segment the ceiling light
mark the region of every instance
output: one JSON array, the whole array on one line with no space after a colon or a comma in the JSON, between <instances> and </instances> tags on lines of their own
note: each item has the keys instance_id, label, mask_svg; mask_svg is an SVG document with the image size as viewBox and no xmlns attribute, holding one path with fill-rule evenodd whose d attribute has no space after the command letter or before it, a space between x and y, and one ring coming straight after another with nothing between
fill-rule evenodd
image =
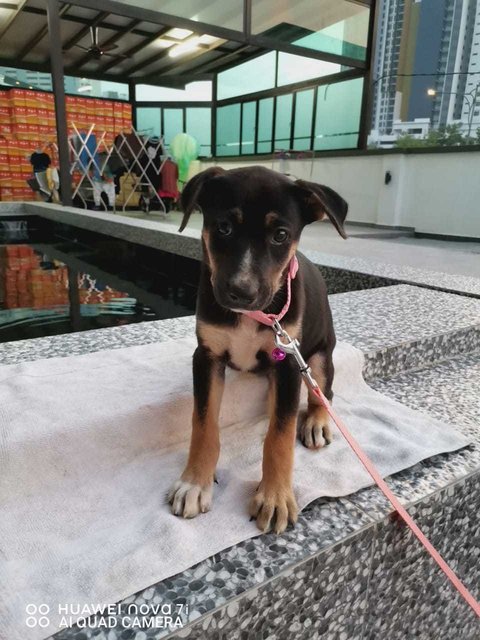
<instances>
[{"instance_id":1,"label":"ceiling light","mask_svg":"<svg viewBox=\"0 0 480 640\"><path fill-rule=\"evenodd\" d=\"M200 44L210 45L214 43L219 40L219 38L209 35L204 35L200 36L199 40Z\"/></svg>"},{"instance_id":2,"label":"ceiling light","mask_svg":"<svg viewBox=\"0 0 480 640\"><path fill-rule=\"evenodd\" d=\"M165 35L169 37L173 38L177 40L183 40L193 34L193 32L187 29L175 28L170 29Z\"/></svg>"},{"instance_id":3,"label":"ceiling light","mask_svg":"<svg viewBox=\"0 0 480 640\"><path fill-rule=\"evenodd\" d=\"M167 40L159 38L160 39L155 40L155 45L161 48L165 49L175 44L175 42L171 40Z\"/></svg>"},{"instance_id":4,"label":"ceiling light","mask_svg":"<svg viewBox=\"0 0 480 640\"><path fill-rule=\"evenodd\" d=\"M432 88L428 88L427 91L427 95L430 96L435 96L436 94L436 90Z\"/></svg>"},{"instance_id":5,"label":"ceiling light","mask_svg":"<svg viewBox=\"0 0 480 640\"><path fill-rule=\"evenodd\" d=\"M173 58L195 50L199 48L199 38L195 37L190 39L184 43L176 45L169 50L169 56Z\"/></svg>"}]
</instances>

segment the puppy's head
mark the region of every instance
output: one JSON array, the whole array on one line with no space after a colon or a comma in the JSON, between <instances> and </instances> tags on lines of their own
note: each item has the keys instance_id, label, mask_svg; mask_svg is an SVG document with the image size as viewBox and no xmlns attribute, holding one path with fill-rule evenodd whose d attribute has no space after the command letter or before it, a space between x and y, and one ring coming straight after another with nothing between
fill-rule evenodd
<instances>
[{"instance_id":1,"label":"puppy's head","mask_svg":"<svg viewBox=\"0 0 480 640\"><path fill-rule=\"evenodd\" d=\"M281 174L262 167L255 166L227 171L219 167L212 167L192 178L183 190L181 202L184 213L180 231L184 229L192 212L197 209L203 213L204 219L202 235L205 259L210 268L214 294L219 304L233 310L258 310L267 308L280 288L291 258L295 253L302 229L307 224L328 217L342 237L346 237L343 226L348 207L347 203L334 191L327 187L301 180L293 182Z\"/></svg>"}]
</instances>

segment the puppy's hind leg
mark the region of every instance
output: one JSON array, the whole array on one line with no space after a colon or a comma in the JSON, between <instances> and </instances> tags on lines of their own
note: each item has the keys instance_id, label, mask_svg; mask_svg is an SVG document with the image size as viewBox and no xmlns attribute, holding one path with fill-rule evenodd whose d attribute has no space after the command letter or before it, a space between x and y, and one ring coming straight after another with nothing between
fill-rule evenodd
<instances>
[{"instance_id":1,"label":"puppy's hind leg","mask_svg":"<svg viewBox=\"0 0 480 640\"><path fill-rule=\"evenodd\" d=\"M308 392L308 405L307 412L299 418L298 435L300 440L305 447L312 449L319 449L331 442L332 436L329 421L328 413L318 397L309 389ZM308 363L312 370L312 374L326 397L330 402L333 396L332 389L334 370L331 352L322 352L316 353L308 359Z\"/></svg>"}]
</instances>

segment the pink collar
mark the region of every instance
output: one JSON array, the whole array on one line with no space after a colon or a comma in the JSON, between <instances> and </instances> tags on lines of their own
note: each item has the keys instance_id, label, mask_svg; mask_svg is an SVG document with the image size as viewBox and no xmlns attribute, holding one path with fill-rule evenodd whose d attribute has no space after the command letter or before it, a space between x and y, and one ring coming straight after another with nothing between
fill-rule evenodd
<instances>
[{"instance_id":1,"label":"pink collar","mask_svg":"<svg viewBox=\"0 0 480 640\"><path fill-rule=\"evenodd\" d=\"M283 308L279 314L267 314L262 311L241 311L241 313L267 326L273 326L274 321L280 321L285 315L290 307L291 297L291 281L296 277L298 270L298 261L296 255L294 255L291 260L289 265L289 269L287 277L287 300Z\"/></svg>"}]
</instances>

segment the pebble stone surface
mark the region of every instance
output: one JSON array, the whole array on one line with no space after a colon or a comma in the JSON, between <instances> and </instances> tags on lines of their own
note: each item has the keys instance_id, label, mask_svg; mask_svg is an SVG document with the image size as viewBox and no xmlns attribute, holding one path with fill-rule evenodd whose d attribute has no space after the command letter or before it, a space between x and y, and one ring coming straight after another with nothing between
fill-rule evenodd
<instances>
[{"instance_id":1,"label":"pebble stone surface","mask_svg":"<svg viewBox=\"0 0 480 640\"><path fill-rule=\"evenodd\" d=\"M149 603L188 607L184 629L174 632L180 638L303 638L352 639L403 638L472 640L480 636L479 626L407 532L389 516L390 510L376 489L366 489L346 498L317 500L302 511L297 526L279 537L269 533L232 547L178 575L150 587L126 599L121 605ZM478 472L480 459L478 426L480 419L477 388L480 371L480 300L402 285L332 295L330 299L338 338L359 347L365 354L365 376L374 388L418 410L458 424L476 443L459 452L431 458L389 479L390 486L405 504L417 501L411 510L432 540L475 589L480 583L480 563L470 556L471 550L480 548ZM193 334L194 317L187 317L0 345L0 365L52 357L59 357L168 340ZM73 628L52 636L57 640L106 640L163 638L171 633L161 629L117 629L109 631Z\"/></svg>"},{"instance_id":2,"label":"pebble stone surface","mask_svg":"<svg viewBox=\"0 0 480 640\"><path fill-rule=\"evenodd\" d=\"M171 224L150 220L136 219L104 212L93 212L45 203L30 203L0 203L0 217L11 215L39 215L48 219L74 225L86 229L191 258L201 260L201 245L197 232L187 229L180 235ZM304 252L314 263L320 266L326 277L330 293L337 293L370 287L384 286L396 283L407 283L426 288L454 292L467 296L480 297L480 278L439 272L433 270L394 264L363 258L338 255L309 250Z\"/></svg>"}]
</instances>

